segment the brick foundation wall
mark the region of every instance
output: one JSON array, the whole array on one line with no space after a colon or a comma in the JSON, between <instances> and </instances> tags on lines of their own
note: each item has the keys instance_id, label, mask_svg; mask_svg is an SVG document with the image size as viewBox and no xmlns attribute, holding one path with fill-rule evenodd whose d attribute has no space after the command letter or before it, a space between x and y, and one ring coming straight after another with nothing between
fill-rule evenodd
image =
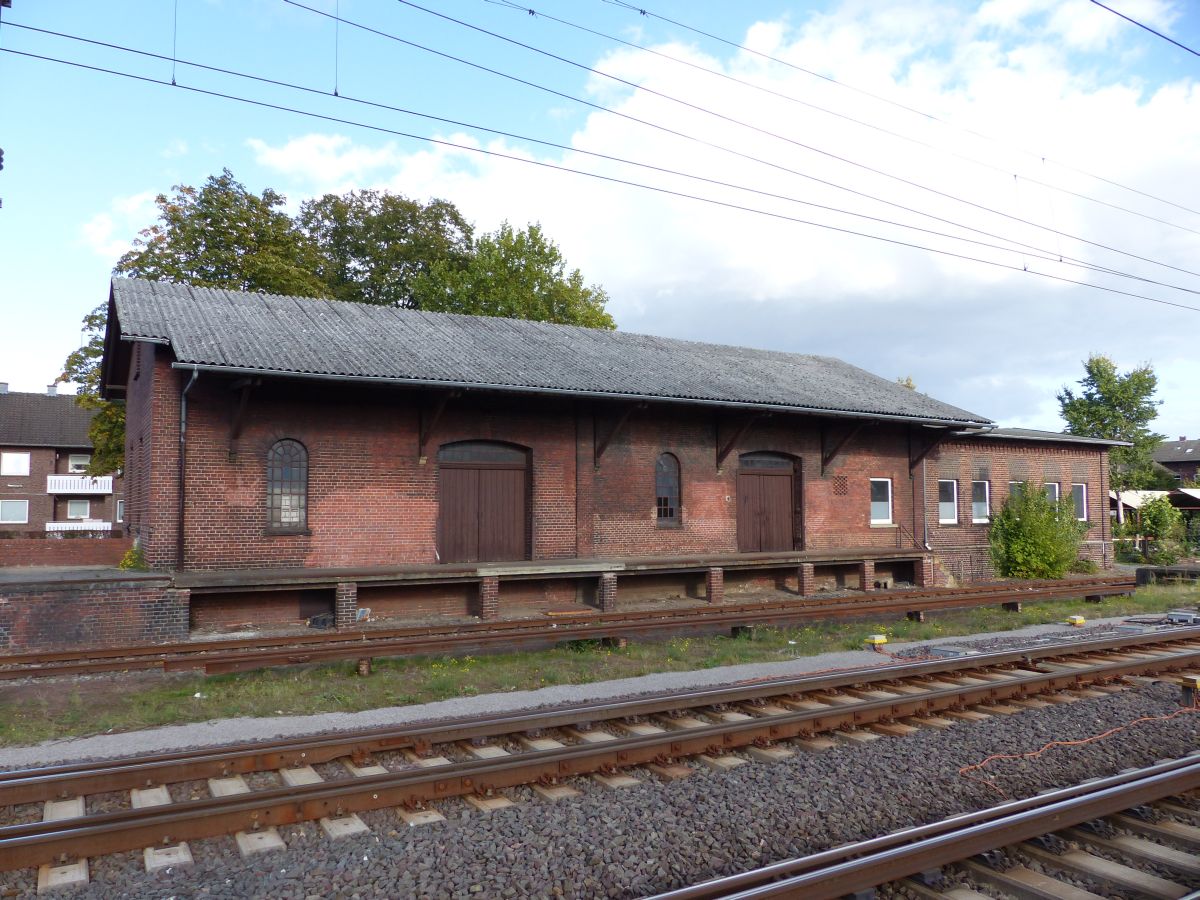
<instances>
[{"instance_id":1,"label":"brick foundation wall","mask_svg":"<svg viewBox=\"0 0 1200 900\"><path fill-rule=\"evenodd\" d=\"M0 654L156 643L186 640L188 635L188 591L171 589L164 580L137 580L73 585L30 584L21 586L7 586L0 590Z\"/></svg>"},{"instance_id":2,"label":"brick foundation wall","mask_svg":"<svg viewBox=\"0 0 1200 900\"><path fill-rule=\"evenodd\" d=\"M132 546L132 539L127 537L75 537L65 532L63 537L0 538L0 567L9 566L116 566Z\"/></svg>"},{"instance_id":3,"label":"brick foundation wall","mask_svg":"<svg viewBox=\"0 0 1200 900\"><path fill-rule=\"evenodd\" d=\"M302 623L311 616L335 612L334 592L327 589L229 592L216 595L198 594L191 597L190 628L218 628L239 625L264 626Z\"/></svg>"}]
</instances>

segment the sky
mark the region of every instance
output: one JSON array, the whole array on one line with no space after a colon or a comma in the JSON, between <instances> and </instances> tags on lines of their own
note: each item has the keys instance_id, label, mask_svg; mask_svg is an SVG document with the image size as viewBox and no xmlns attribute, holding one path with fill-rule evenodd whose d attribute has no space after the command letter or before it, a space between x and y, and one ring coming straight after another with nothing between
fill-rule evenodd
<instances>
[{"instance_id":1,"label":"sky","mask_svg":"<svg viewBox=\"0 0 1200 900\"><path fill-rule=\"evenodd\" d=\"M1151 363L1159 377L1159 432L1200 438L1200 364L1194 337L1200 322L1200 59L1086 0L870 0L709 2L590 0L124 0L107 2L15 0L0 21L0 324L0 379L14 390L43 391L79 342L82 316L106 299L112 265L156 215L155 196L228 169L252 191L281 191L293 212L306 198L364 188L453 201L479 232L538 221L589 283L603 285L619 329L635 332L838 357L887 378L911 377L920 391L1008 426L1061 430L1056 392L1080 379L1089 354L1110 355L1122 370ZM1105 0L1110 6L1200 51L1200 5L1184 0Z\"/></svg>"}]
</instances>

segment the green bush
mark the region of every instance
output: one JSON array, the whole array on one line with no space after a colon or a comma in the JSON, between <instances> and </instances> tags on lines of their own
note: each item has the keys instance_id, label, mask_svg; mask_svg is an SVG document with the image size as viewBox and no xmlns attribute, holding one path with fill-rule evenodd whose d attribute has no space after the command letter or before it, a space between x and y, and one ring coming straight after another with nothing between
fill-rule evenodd
<instances>
[{"instance_id":1,"label":"green bush","mask_svg":"<svg viewBox=\"0 0 1200 900\"><path fill-rule=\"evenodd\" d=\"M1178 509L1172 505L1166 496L1159 496L1143 504L1140 510L1140 529L1146 540L1145 557L1147 561L1155 565L1172 565L1184 554L1185 529L1182 515Z\"/></svg>"},{"instance_id":2,"label":"green bush","mask_svg":"<svg viewBox=\"0 0 1200 900\"><path fill-rule=\"evenodd\" d=\"M123 570L143 571L149 568L140 544L135 543L131 548L123 557L117 567Z\"/></svg>"},{"instance_id":3,"label":"green bush","mask_svg":"<svg viewBox=\"0 0 1200 900\"><path fill-rule=\"evenodd\" d=\"M1099 572L1099 567L1095 561L1087 558L1078 558L1069 567L1070 572L1076 574L1084 574L1091 575Z\"/></svg>"},{"instance_id":4,"label":"green bush","mask_svg":"<svg viewBox=\"0 0 1200 900\"><path fill-rule=\"evenodd\" d=\"M1068 498L1052 501L1040 486L1026 483L1009 496L1000 512L993 518L989 534L991 556L996 572L1003 577L1036 578L1062 578L1078 559L1080 545L1089 525L1075 518L1072 499Z\"/></svg>"}]
</instances>

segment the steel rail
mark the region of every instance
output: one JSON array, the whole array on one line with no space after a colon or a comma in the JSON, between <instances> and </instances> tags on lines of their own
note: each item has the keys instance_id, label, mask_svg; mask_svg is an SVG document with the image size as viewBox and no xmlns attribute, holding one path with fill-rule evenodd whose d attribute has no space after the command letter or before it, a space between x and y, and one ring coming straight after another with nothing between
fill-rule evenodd
<instances>
[{"instance_id":1,"label":"steel rail","mask_svg":"<svg viewBox=\"0 0 1200 900\"><path fill-rule=\"evenodd\" d=\"M1049 689L1063 689L1140 673L1200 663L1200 648L1163 656L1130 658L1048 673L1035 673L936 688L922 693L864 700L850 706L796 711L589 744L526 752L495 760L475 760L305 786L275 788L237 797L196 800L166 806L0 828L0 869L22 868L47 862L66 854L93 854L124 851L152 845L389 806L418 804L439 799L705 753L720 753L764 741L778 741L847 725L858 725L1006 699Z\"/></svg>"},{"instance_id":2,"label":"steel rail","mask_svg":"<svg viewBox=\"0 0 1200 900\"><path fill-rule=\"evenodd\" d=\"M22 654L0 656L0 680L33 677L161 668L168 671L198 668L214 673L324 659L357 658L377 651L380 655L436 653L468 646L483 648L516 637L529 643L551 643L573 639L562 635L637 637L680 625L699 629L733 624L759 624L824 616L866 615L897 610L926 609L1085 595L1105 595L1134 589L1132 578L1103 578L1069 582L1038 582L1000 589L993 585L974 588L880 592L857 598L779 600L726 606L716 609L701 607L665 610L594 613L567 619L530 619L414 626L380 630L359 630L328 635L303 635Z\"/></svg>"},{"instance_id":3,"label":"steel rail","mask_svg":"<svg viewBox=\"0 0 1200 900\"><path fill-rule=\"evenodd\" d=\"M655 895L653 900L709 900L719 898L802 897L806 900L829 900L961 860L981 852L1031 838L1200 787L1200 759L1194 754L1187 757L1006 803L981 811L968 813L734 875Z\"/></svg>"},{"instance_id":4,"label":"steel rail","mask_svg":"<svg viewBox=\"0 0 1200 900\"><path fill-rule=\"evenodd\" d=\"M0 805L33 802L71 794L80 794L319 763L342 757L385 750L413 749L425 753L434 745L588 723L760 700L787 694L808 694L922 678L952 678L1018 664L1032 665L1057 659L1151 648L1171 654L1123 661L1121 665L1168 670L1187 667L1200 639L1200 628L1192 627L1165 634L1148 634L1062 643L955 659L895 663L871 668L758 680L740 684L690 689L496 715L460 718L402 726L221 746L213 748L0 772ZM1034 690L1034 682L1016 677L997 678L977 687L1022 686L1024 697L1079 682L1073 678L1096 671L1097 663L1087 667L1041 674L1039 680L1054 679L1054 684ZM865 708L860 704L831 708L835 714ZM902 698L926 698L932 692ZM1110 669L1103 677L1117 677ZM758 721L779 721L776 716ZM1121 674L1137 674L1128 668Z\"/></svg>"}]
</instances>

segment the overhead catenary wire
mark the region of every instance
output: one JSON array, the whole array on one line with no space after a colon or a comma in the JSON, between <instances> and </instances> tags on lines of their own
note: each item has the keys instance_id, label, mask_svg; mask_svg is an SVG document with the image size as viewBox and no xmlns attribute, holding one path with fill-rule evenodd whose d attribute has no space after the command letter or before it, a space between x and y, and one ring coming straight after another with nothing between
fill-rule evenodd
<instances>
[{"instance_id":1,"label":"overhead catenary wire","mask_svg":"<svg viewBox=\"0 0 1200 900\"><path fill-rule=\"evenodd\" d=\"M555 60L680 105L692 110L782 141L825 157L987 213L1052 233L1057 233L1053 228L1002 211L861 162L802 142L706 108L674 96L603 71L593 67L438 11L430 9L410 0L394 0L399 4ZM1198 272L1166 263L1062 231L1062 236L1086 244L1166 268L1200 277ZM331 15L293 0L283 1L321 15ZM713 145L725 152L737 152L721 145ZM760 163L765 161L749 156Z\"/></svg>"},{"instance_id":2,"label":"overhead catenary wire","mask_svg":"<svg viewBox=\"0 0 1200 900\"><path fill-rule=\"evenodd\" d=\"M22 57L125 78L142 83L164 86L197 94L305 117L392 135L485 156L580 176L604 182L642 189L665 195L849 235L1015 272L1023 272L1054 281L1200 313L1199 307L1061 276L991 260L813 221L657 186L582 170L544 161L376 125L191 85L177 84L158 78L1 46L0 52Z\"/></svg>"},{"instance_id":3,"label":"overhead catenary wire","mask_svg":"<svg viewBox=\"0 0 1200 900\"><path fill-rule=\"evenodd\" d=\"M550 21L706 74L859 126L1007 176L1015 174L1011 169L986 161L836 110L700 64L554 15L533 7L527 7L513 0L484 0L484 2ZM1024 174L1024 180L1040 187L1179 230L1200 235L1200 230L1136 210ZM1035 161L1044 168L1045 162L1043 158Z\"/></svg>"},{"instance_id":4,"label":"overhead catenary wire","mask_svg":"<svg viewBox=\"0 0 1200 900\"><path fill-rule=\"evenodd\" d=\"M990 237L1012 241L988 231L893 201L778 163L713 142L570 94L416 42L353 20L343 19L344 23L361 30L512 81L682 139L717 151L821 184L875 202ZM1200 277L1200 272L1177 266L1021 219L988 207L978 206L982 210L1101 249L1189 275ZM334 14L307 5L297 0L282 0L288 4L320 16L330 17ZM404 5L430 12L405 0L396 0ZM432 15L447 18L441 14L431 12ZM582 63L571 63L586 69ZM979 206L969 201L963 201L970 205Z\"/></svg>"},{"instance_id":5,"label":"overhead catenary wire","mask_svg":"<svg viewBox=\"0 0 1200 900\"><path fill-rule=\"evenodd\" d=\"M1065 170L1072 171L1097 181L1199 216L1200 211L1172 200L1153 194L1009 142L994 135L960 125L946 118L842 81L838 79L712 33L623 0L601 0L601 2L626 9L644 17L657 19L690 32L810 76L938 124L1046 161Z\"/></svg>"},{"instance_id":6,"label":"overhead catenary wire","mask_svg":"<svg viewBox=\"0 0 1200 900\"><path fill-rule=\"evenodd\" d=\"M1164 34L1144 23L1112 8L1099 0L1090 0L1093 4L1158 37L1200 58L1200 52Z\"/></svg>"},{"instance_id":7,"label":"overhead catenary wire","mask_svg":"<svg viewBox=\"0 0 1200 900\"><path fill-rule=\"evenodd\" d=\"M401 107L319 89L212 65L100 40L12 22L15 28L157 60L171 60L173 84L176 62L189 67L348 102L533 143L543 146L674 176L818 209L881 224L1000 251L1024 255L1029 250L1043 260L1142 282L1194 294L1200 294L1199 290L1093 264L1002 236L995 237L1017 246L1009 247L874 216L696 174L540 139L512 132Z\"/></svg>"}]
</instances>

